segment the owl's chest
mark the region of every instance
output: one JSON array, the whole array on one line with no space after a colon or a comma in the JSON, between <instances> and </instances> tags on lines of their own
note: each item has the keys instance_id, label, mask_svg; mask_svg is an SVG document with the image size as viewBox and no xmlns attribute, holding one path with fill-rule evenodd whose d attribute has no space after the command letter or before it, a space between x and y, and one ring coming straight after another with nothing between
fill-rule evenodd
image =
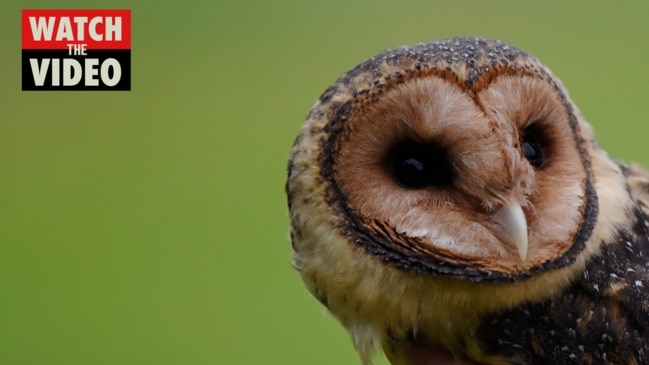
<instances>
[{"instance_id":1,"label":"owl's chest","mask_svg":"<svg viewBox=\"0 0 649 365\"><path fill-rule=\"evenodd\" d=\"M485 353L516 360L512 363L533 364L649 364L649 291L645 286L649 281L649 267L646 261L647 242L644 236L632 237L621 235L618 243L603 246L601 254L590 259L579 279L554 298L541 302L525 304L511 310L487 317L480 326L476 334L481 347Z\"/></svg>"}]
</instances>

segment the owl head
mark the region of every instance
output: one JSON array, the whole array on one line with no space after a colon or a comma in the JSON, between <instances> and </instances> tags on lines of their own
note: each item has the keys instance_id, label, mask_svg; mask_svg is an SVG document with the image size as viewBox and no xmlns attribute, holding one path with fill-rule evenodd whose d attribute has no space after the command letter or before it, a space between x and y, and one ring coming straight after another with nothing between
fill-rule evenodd
<instances>
[{"instance_id":1,"label":"owl head","mask_svg":"<svg viewBox=\"0 0 649 365\"><path fill-rule=\"evenodd\" d=\"M605 175L606 169L615 169L594 141L592 130L574 106L559 80L533 56L495 40L476 38L456 38L403 47L383 52L350 70L324 92L313 107L296 140L290 157L287 189L296 267L309 290L349 329L365 361L375 346L381 343L391 359L399 356L391 346L416 339L452 350L464 345L481 313L552 294L569 283L586 258L597 250L597 244L589 244L601 215L598 197L606 203L625 190L601 191L594 176L601 170L604 179L620 179L616 174Z\"/></svg>"}]
</instances>

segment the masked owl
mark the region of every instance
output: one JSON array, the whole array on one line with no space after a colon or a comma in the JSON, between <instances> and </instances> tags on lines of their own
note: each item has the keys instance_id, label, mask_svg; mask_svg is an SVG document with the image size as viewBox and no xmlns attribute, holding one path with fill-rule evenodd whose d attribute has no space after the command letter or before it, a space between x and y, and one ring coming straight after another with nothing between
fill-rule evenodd
<instances>
[{"instance_id":1,"label":"masked owl","mask_svg":"<svg viewBox=\"0 0 649 365\"><path fill-rule=\"evenodd\" d=\"M392 364L649 364L649 243L647 237L647 205L649 201L649 175L640 169L611 159L595 142L593 130L570 99L562 83L533 56L499 41L479 38L457 38L387 50L349 70L320 96L299 133L290 156L286 188L290 215L294 264L309 291L348 329L364 364L370 364L373 352L381 346Z\"/></svg>"}]
</instances>

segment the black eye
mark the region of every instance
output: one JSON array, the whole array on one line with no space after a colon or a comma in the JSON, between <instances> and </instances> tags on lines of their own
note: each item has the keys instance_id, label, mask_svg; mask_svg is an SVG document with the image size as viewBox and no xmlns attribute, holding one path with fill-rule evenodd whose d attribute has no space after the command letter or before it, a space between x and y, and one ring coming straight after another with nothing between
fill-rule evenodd
<instances>
[{"instance_id":1,"label":"black eye","mask_svg":"<svg viewBox=\"0 0 649 365\"><path fill-rule=\"evenodd\" d=\"M406 188L415 189L431 186L438 186L451 185L453 178L453 172L446 151L434 144L421 144L409 143L399 147L394 154L392 162L392 175L395 181L400 185Z\"/></svg>"},{"instance_id":2,"label":"black eye","mask_svg":"<svg viewBox=\"0 0 649 365\"><path fill-rule=\"evenodd\" d=\"M543 166L544 160L543 154L535 138L529 135L523 137L521 146L523 154L530 164L536 168L540 168Z\"/></svg>"}]
</instances>

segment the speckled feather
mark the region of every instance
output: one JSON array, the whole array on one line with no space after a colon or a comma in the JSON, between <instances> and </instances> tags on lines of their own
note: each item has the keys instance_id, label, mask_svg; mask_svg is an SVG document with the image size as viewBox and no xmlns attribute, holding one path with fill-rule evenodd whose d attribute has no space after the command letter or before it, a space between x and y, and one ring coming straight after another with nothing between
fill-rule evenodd
<instances>
[{"instance_id":1,"label":"speckled feather","mask_svg":"<svg viewBox=\"0 0 649 365\"><path fill-rule=\"evenodd\" d=\"M311 111L293 147L286 188L292 225L291 237L295 254L295 265L310 292L348 328L364 363L369 363L375 347L381 345L393 364L440 364L451 356L461 364L649 364L649 317L647 217L649 202L649 177L638 167L628 167L611 160L595 141L592 130L569 99L562 83L533 56L498 41L478 38L454 38L448 40L403 47L381 53L347 72L324 92ZM400 133L414 138L459 141L445 148L460 149L464 156L452 165L464 174L453 190L435 189L404 194L390 185L389 178L374 162ZM473 226L511 199L520 200L529 224L530 252L526 261L518 261L514 250L498 239L480 237L460 221L468 218ZM520 129L536 125L549 136L550 166L546 172L534 172L518 158ZM491 159L484 157L499 144ZM429 217L420 219L413 211Z\"/></svg>"},{"instance_id":2,"label":"speckled feather","mask_svg":"<svg viewBox=\"0 0 649 365\"><path fill-rule=\"evenodd\" d=\"M491 349L491 353L516 360L511 363L525 364L649 364L649 268L647 264L649 252L649 242L647 238L647 217L642 208L648 201L638 201L638 205L633 208L630 225L618 228L615 233L615 244L603 245L600 253L588 262L580 278L562 293L554 298L538 303L526 303L514 309L486 317L478 332L484 347ZM649 181L646 175L634 175L626 166L621 166L640 194L645 194Z\"/></svg>"}]
</instances>

